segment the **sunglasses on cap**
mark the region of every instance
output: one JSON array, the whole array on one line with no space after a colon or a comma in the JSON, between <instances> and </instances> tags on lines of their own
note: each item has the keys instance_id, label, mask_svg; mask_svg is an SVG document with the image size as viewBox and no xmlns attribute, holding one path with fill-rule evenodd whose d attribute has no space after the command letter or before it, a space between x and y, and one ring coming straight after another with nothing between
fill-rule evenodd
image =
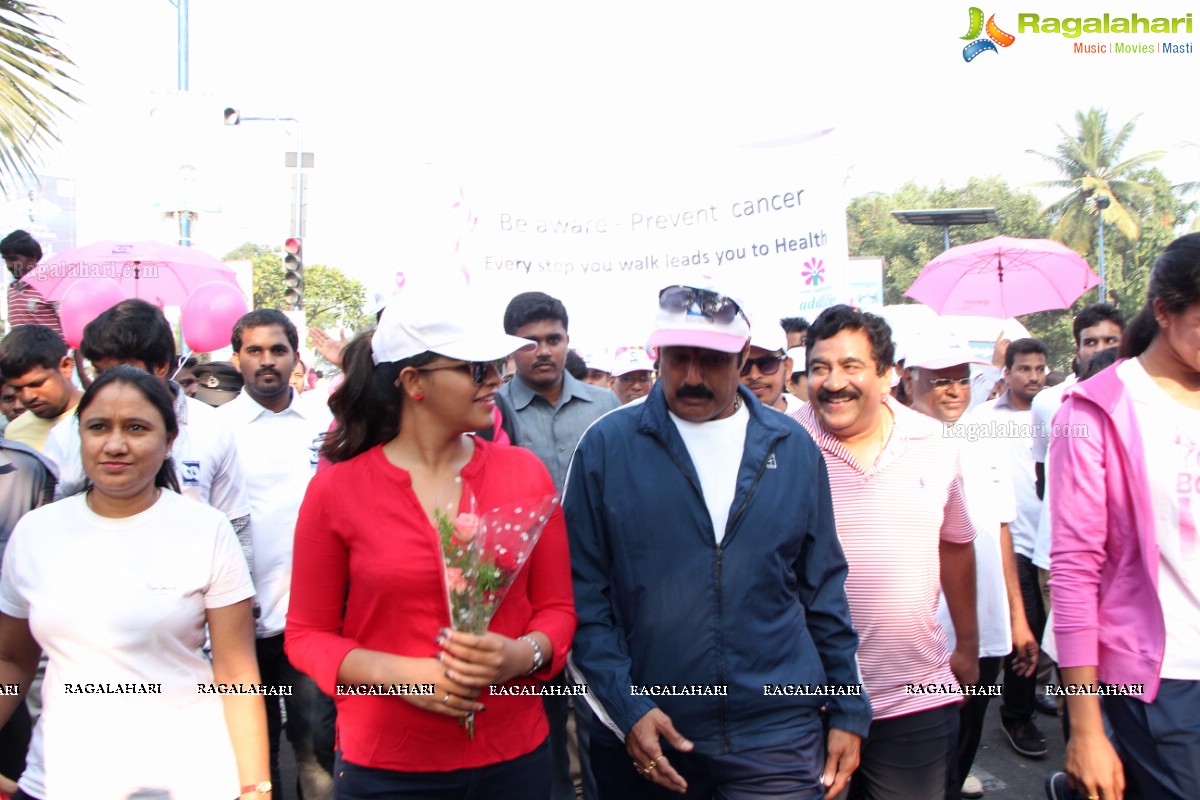
<instances>
[{"instance_id":1,"label":"sunglasses on cap","mask_svg":"<svg viewBox=\"0 0 1200 800\"><path fill-rule=\"evenodd\" d=\"M470 362L432 367L415 367L418 371L423 372L447 370L458 370L469 371L475 384L480 386L486 381L489 370L494 369L502 379L506 375L507 357L490 361L478 362Z\"/></svg>"},{"instance_id":2,"label":"sunglasses on cap","mask_svg":"<svg viewBox=\"0 0 1200 800\"><path fill-rule=\"evenodd\" d=\"M736 301L714 291L685 286L676 286L663 289L659 296L659 305L662 310L676 313L697 310L705 317L717 323L724 324L731 323L739 313L746 319L744 313Z\"/></svg>"},{"instance_id":3,"label":"sunglasses on cap","mask_svg":"<svg viewBox=\"0 0 1200 800\"><path fill-rule=\"evenodd\" d=\"M744 377L750 375L752 367L757 367L760 373L764 375L773 375L778 371L787 355L772 355L774 354L753 358L747 358L742 366L740 375Z\"/></svg>"}]
</instances>

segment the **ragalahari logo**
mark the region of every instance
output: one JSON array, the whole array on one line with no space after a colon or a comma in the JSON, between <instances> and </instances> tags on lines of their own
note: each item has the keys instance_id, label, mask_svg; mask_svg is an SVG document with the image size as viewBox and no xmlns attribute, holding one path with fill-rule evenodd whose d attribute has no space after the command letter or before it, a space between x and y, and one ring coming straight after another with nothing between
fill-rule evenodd
<instances>
[{"instance_id":1,"label":"ragalahari logo","mask_svg":"<svg viewBox=\"0 0 1200 800\"><path fill-rule=\"evenodd\" d=\"M1009 47L1015 40L1014 36L1002 30L995 24L995 14L988 18L985 27L983 11L977 7L969 8L970 26L967 34L960 38L966 40L973 40L963 48L963 57L966 62L970 62L980 54L987 51L998 52L997 45L1001 47ZM979 37L984 31L987 35L986 39Z\"/></svg>"}]
</instances>

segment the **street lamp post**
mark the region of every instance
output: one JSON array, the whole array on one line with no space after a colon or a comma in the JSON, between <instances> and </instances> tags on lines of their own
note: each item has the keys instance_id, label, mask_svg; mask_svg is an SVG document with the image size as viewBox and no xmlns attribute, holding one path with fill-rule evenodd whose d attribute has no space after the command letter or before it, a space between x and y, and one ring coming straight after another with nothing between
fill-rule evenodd
<instances>
[{"instance_id":1,"label":"street lamp post","mask_svg":"<svg viewBox=\"0 0 1200 800\"><path fill-rule=\"evenodd\" d=\"M244 121L258 121L291 122L296 125L295 180L295 204L292 222L292 236L296 238L302 238L303 171L302 125L300 121L293 117L250 117L242 116L235 108L225 108L224 113L225 125L238 125Z\"/></svg>"},{"instance_id":2,"label":"street lamp post","mask_svg":"<svg viewBox=\"0 0 1200 800\"><path fill-rule=\"evenodd\" d=\"M1099 252L1098 256L1099 278L1099 302L1103 303L1107 301L1105 265L1104 232L1103 212L1111 205L1111 198L1106 195L1097 195L1094 201L1097 210L1098 222Z\"/></svg>"}]
</instances>

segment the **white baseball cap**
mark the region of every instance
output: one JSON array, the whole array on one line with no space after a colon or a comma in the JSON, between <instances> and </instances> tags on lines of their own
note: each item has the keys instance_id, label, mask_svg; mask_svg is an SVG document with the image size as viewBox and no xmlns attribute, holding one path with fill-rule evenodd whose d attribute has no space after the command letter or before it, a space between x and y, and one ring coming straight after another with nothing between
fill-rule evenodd
<instances>
[{"instance_id":1,"label":"white baseball cap","mask_svg":"<svg viewBox=\"0 0 1200 800\"><path fill-rule=\"evenodd\" d=\"M750 337L750 323L740 303L732 297L711 286L699 287L675 285L664 288L659 294L659 307L655 320L655 328L647 342L647 347L664 347L675 346L696 347L730 353L741 352Z\"/></svg>"},{"instance_id":2,"label":"white baseball cap","mask_svg":"<svg viewBox=\"0 0 1200 800\"><path fill-rule=\"evenodd\" d=\"M613 377L617 377L639 371L654 371L654 366L645 350L641 348L628 348L617 354L613 361L611 373Z\"/></svg>"},{"instance_id":3,"label":"white baseball cap","mask_svg":"<svg viewBox=\"0 0 1200 800\"><path fill-rule=\"evenodd\" d=\"M750 342L751 347L759 348L772 353L785 353L787 349L787 338L784 329L776 323L767 322L762 325L753 326Z\"/></svg>"},{"instance_id":4,"label":"white baseball cap","mask_svg":"<svg viewBox=\"0 0 1200 800\"><path fill-rule=\"evenodd\" d=\"M484 321L487 316L476 312L470 302L462 303L456 298L453 311L445 304L436 302L430 297L416 297L412 291L403 291L388 302L372 339L372 357L375 364L395 362L428 352L466 361L481 362L504 358L516 351L533 348L537 344L531 340L505 334L495 326Z\"/></svg>"},{"instance_id":5,"label":"white baseball cap","mask_svg":"<svg viewBox=\"0 0 1200 800\"><path fill-rule=\"evenodd\" d=\"M932 336L926 340L923 336L918 345L909 349L905 359L905 367L912 367L936 370L963 365L977 364L982 365L990 363L977 358L967 343L953 336L940 337Z\"/></svg>"}]
</instances>

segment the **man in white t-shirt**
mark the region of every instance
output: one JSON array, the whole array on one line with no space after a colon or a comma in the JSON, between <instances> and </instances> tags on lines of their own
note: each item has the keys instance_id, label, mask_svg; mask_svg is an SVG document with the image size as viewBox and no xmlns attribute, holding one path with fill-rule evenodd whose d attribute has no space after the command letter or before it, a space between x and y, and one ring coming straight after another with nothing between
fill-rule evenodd
<instances>
[{"instance_id":1,"label":"man in white t-shirt","mask_svg":"<svg viewBox=\"0 0 1200 800\"><path fill-rule=\"evenodd\" d=\"M232 330L233 364L241 371L244 391L217 411L217 418L234 433L246 477L251 506L251 536L255 557L253 573L258 613L256 631L260 673L266 685L292 685L293 695L283 697L287 713L286 732L296 754L298 778L305 800L332 797L334 705L330 699L319 692L313 680L290 665L283 651L283 634L291 584L293 539L299 508L317 465L321 443L333 419L322 398L315 402L304 399L288 383L298 356L298 331L292 322L279 310L258 309L243 316ZM281 714L278 700L267 704L273 785L281 786L278 761Z\"/></svg>"},{"instance_id":2,"label":"man in white t-shirt","mask_svg":"<svg viewBox=\"0 0 1200 800\"><path fill-rule=\"evenodd\" d=\"M979 686L988 687L994 685L1003 659L1015 648L1018 655L1015 668L1030 674L1037 663L1037 644L1025 618L1009 524L1016 515L1008 454L997 439L973 429L966 412L970 402L972 364L977 363L968 346L958 340L929 337L909 353L903 378L914 410L939 420L959 445L966 505L975 531L976 603L979 632ZM958 769L962 797L982 797L981 782L969 774L979 745L990 694L968 696L959 710ZM938 621L946 633L950 650L955 644L954 632L944 594L939 601ZM960 787L954 786L948 796L957 796Z\"/></svg>"},{"instance_id":3,"label":"man in white t-shirt","mask_svg":"<svg viewBox=\"0 0 1200 800\"><path fill-rule=\"evenodd\" d=\"M787 414L795 413L802 405L800 398L784 389L793 369L792 359L787 353L787 339L783 328L768 321L759 324L752 329L749 355L741 367L741 382L766 406Z\"/></svg>"}]
</instances>

